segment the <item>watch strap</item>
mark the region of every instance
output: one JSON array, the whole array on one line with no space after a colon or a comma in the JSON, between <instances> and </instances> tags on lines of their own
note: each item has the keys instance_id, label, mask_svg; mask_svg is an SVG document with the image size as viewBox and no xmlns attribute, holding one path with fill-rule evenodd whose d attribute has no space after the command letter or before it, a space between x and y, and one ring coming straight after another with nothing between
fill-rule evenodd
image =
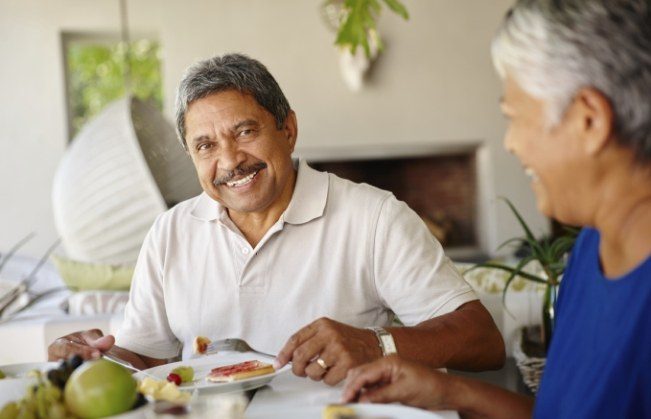
<instances>
[{"instance_id":1,"label":"watch strap","mask_svg":"<svg viewBox=\"0 0 651 419\"><path fill-rule=\"evenodd\" d=\"M387 355L397 354L397 350L394 339L391 334L385 329L381 327L367 327L375 333L379 343L379 347L381 348L383 356L389 356Z\"/></svg>"}]
</instances>

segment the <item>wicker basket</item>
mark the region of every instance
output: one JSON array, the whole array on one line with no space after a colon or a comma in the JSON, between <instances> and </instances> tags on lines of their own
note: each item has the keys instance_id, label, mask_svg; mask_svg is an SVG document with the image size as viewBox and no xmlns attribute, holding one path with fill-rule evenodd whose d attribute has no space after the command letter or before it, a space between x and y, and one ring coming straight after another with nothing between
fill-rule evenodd
<instances>
[{"instance_id":1,"label":"wicker basket","mask_svg":"<svg viewBox=\"0 0 651 419\"><path fill-rule=\"evenodd\" d=\"M528 328L525 327L519 330L514 341L513 354L517 366L522 376L523 381L534 394L537 393L546 361L546 357L532 356L527 354L523 348L523 336L528 333Z\"/></svg>"}]
</instances>

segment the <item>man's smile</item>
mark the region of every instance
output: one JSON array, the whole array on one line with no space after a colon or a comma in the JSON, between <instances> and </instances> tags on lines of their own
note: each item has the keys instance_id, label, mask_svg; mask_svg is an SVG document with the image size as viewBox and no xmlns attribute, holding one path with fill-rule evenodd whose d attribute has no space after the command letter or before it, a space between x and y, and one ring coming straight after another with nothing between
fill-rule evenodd
<instances>
[{"instance_id":1,"label":"man's smile","mask_svg":"<svg viewBox=\"0 0 651 419\"><path fill-rule=\"evenodd\" d=\"M226 182L227 187L234 188L241 187L248 184L252 182L254 178L259 172L260 171L256 171L238 180L235 180L230 182Z\"/></svg>"},{"instance_id":2,"label":"man's smile","mask_svg":"<svg viewBox=\"0 0 651 419\"><path fill-rule=\"evenodd\" d=\"M218 178L213 181L213 186L218 187L224 185L230 188L236 188L245 186L252 182L260 171L267 168L267 164L263 162L258 162L246 167L239 167Z\"/></svg>"}]
</instances>

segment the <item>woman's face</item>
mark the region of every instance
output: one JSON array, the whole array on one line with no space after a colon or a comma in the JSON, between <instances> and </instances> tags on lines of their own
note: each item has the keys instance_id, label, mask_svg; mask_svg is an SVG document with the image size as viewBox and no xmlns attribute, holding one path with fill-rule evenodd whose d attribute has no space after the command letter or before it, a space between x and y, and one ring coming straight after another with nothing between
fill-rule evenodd
<instances>
[{"instance_id":1,"label":"woman's face","mask_svg":"<svg viewBox=\"0 0 651 419\"><path fill-rule=\"evenodd\" d=\"M577 140L577 117L571 104L562 119L556 126L551 127L547 121L544 102L528 94L511 77L507 77L504 84L504 95L500 104L502 112L508 120L508 127L504 140L504 147L519 159L531 181L531 186L536 196L538 209L545 215L566 223L573 224L577 221L575 216L573 207L582 196L579 189L582 167L581 150Z\"/></svg>"}]
</instances>

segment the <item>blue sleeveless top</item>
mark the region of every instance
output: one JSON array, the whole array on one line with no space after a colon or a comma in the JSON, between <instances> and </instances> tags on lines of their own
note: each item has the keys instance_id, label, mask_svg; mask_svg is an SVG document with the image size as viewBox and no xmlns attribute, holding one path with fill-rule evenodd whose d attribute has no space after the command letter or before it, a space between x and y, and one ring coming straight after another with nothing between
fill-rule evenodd
<instances>
[{"instance_id":1,"label":"blue sleeveless top","mask_svg":"<svg viewBox=\"0 0 651 419\"><path fill-rule=\"evenodd\" d=\"M606 279L601 272L599 254L600 235L597 230L586 228L581 232L572 251L569 263L560 287L556 309L557 321L534 411L534 418L651 418L651 256L629 273L613 280Z\"/></svg>"}]
</instances>

